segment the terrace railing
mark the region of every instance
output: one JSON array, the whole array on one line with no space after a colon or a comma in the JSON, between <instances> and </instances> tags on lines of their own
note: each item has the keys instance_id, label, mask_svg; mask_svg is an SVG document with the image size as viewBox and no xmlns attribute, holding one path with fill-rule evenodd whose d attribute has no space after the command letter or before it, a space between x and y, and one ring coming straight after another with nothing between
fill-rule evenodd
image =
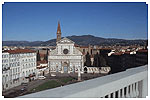
<instances>
[{"instance_id":1,"label":"terrace railing","mask_svg":"<svg viewBox=\"0 0 150 100\"><path fill-rule=\"evenodd\" d=\"M144 65L146 66L142 66L134 68L128 69L125 71L113 74L108 75L101 77L85 81L80 82L73 84L60 87L39 92L21 96L21 98L29 97L53 98L145 98L148 94L148 65Z\"/></svg>"}]
</instances>

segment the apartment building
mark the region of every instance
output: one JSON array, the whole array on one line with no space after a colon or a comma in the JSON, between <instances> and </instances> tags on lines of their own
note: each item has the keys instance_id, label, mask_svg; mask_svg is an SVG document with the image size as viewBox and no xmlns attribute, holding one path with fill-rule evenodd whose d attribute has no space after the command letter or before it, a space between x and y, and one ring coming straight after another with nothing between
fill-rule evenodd
<instances>
[{"instance_id":1,"label":"apartment building","mask_svg":"<svg viewBox=\"0 0 150 100\"><path fill-rule=\"evenodd\" d=\"M36 51L31 50L27 49L14 49L16 50L11 50L3 51L2 56L2 65L3 71L2 69L3 73L3 90L4 90L20 85L22 83L30 81L37 78L36 73L37 73L36 68Z\"/></svg>"}]
</instances>

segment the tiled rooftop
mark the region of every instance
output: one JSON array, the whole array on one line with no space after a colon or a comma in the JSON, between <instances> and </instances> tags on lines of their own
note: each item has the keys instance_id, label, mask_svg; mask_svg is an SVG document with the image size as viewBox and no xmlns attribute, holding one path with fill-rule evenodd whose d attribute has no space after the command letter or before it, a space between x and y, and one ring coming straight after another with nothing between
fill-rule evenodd
<instances>
[{"instance_id":1,"label":"tiled rooftop","mask_svg":"<svg viewBox=\"0 0 150 100\"><path fill-rule=\"evenodd\" d=\"M28 49L17 49L13 50L6 50L2 52L7 52L11 54L26 53L35 53L36 51Z\"/></svg>"}]
</instances>

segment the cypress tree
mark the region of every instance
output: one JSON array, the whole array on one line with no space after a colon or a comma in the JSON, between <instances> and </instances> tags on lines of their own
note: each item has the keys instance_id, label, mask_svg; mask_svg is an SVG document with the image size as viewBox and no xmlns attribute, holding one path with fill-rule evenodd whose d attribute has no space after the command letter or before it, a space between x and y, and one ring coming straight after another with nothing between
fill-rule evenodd
<instances>
[{"instance_id":1,"label":"cypress tree","mask_svg":"<svg viewBox=\"0 0 150 100\"><path fill-rule=\"evenodd\" d=\"M99 65L99 57L98 59L99 55L97 51L97 54L94 55L94 60L93 65L94 67L98 67Z\"/></svg>"},{"instance_id":2,"label":"cypress tree","mask_svg":"<svg viewBox=\"0 0 150 100\"><path fill-rule=\"evenodd\" d=\"M44 58L44 61L45 59L48 63L48 58L49 52L48 54L48 50L47 48L47 52Z\"/></svg>"},{"instance_id":3,"label":"cypress tree","mask_svg":"<svg viewBox=\"0 0 150 100\"><path fill-rule=\"evenodd\" d=\"M40 57L39 51L38 49L37 56L37 61L40 61L41 60Z\"/></svg>"},{"instance_id":4,"label":"cypress tree","mask_svg":"<svg viewBox=\"0 0 150 100\"><path fill-rule=\"evenodd\" d=\"M86 66L91 66L91 58L89 54L89 52L87 52L86 57Z\"/></svg>"}]
</instances>

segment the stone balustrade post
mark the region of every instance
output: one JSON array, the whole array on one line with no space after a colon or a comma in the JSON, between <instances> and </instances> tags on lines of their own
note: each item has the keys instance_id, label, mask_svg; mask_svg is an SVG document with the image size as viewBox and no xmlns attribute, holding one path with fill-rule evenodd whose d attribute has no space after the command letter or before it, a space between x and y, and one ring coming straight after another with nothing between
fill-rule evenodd
<instances>
[{"instance_id":1,"label":"stone balustrade post","mask_svg":"<svg viewBox=\"0 0 150 100\"><path fill-rule=\"evenodd\" d=\"M81 81L81 74L80 65L78 68L78 81Z\"/></svg>"},{"instance_id":2,"label":"stone balustrade post","mask_svg":"<svg viewBox=\"0 0 150 100\"><path fill-rule=\"evenodd\" d=\"M142 82L142 98L146 98L144 97L148 96L148 77L146 77Z\"/></svg>"}]
</instances>

